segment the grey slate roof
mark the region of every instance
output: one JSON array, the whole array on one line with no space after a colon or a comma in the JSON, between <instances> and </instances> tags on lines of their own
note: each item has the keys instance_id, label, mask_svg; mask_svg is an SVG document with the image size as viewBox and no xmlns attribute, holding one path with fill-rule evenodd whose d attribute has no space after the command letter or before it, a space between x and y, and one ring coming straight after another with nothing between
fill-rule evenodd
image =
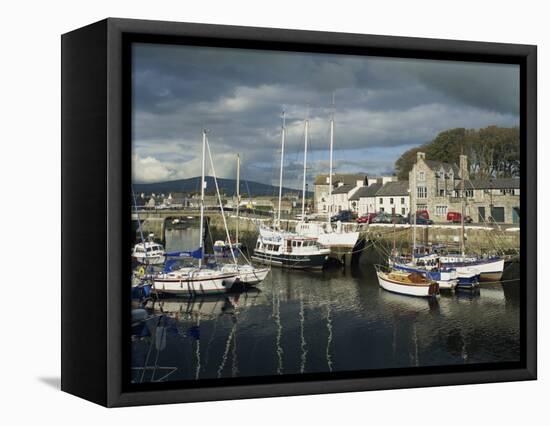
<instances>
[{"instance_id":1,"label":"grey slate roof","mask_svg":"<svg viewBox=\"0 0 550 426\"><path fill-rule=\"evenodd\" d=\"M458 176L459 174L460 169L459 168L456 164L452 164L444 162L432 160L424 160L424 161L428 166L431 169L436 172L440 170L442 168L444 169L445 173L447 173L452 170L454 174Z\"/></svg>"},{"instance_id":2,"label":"grey slate roof","mask_svg":"<svg viewBox=\"0 0 550 426\"><path fill-rule=\"evenodd\" d=\"M382 187L376 194L376 196L405 196L409 195L409 181L395 181L393 182L388 182L384 185Z\"/></svg>"},{"instance_id":3,"label":"grey slate roof","mask_svg":"<svg viewBox=\"0 0 550 426\"><path fill-rule=\"evenodd\" d=\"M478 179L466 180L464 183L464 188L467 189L520 189L520 178L501 178L499 179ZM456 189L460 189L461 185L460 180L455 186Z\"/></svg>"},{"instance_id":4,"label":"grey slate roof","mask_svg":"<svg viewBox=\"0 0 550 426\"><path fill-rule=\"evenodd\" d=\"M333 184L336 184L338 182L342 182L346 185L351 185L355 186L357 181L360 180L364 181L368 178L366 173L354 174L343 174L333 173L332 180ZM316 185L328 185L327 180L329 174L316 175L314 183Z\"/></svg>"},{"instance_id":5,"label":"grey slate roof","mask_svg":"<svg viewBox=\"0 0 550 426\"><path fill-rule=\"evenodd\" d=\"M351 196L349 200L351 201L355 200L359 200L361 198L374 197L378 191L382 187L382 183L374 183L368 186L364 186L360 188Z\"/></svg>"},{"instance_id":6,"label":"grey slate roof","mask_svg":"<svg viewBox=\"0 0 550 426\"><path fill-rule=\"evenodd\" d=\"M350 192L355 186L356 185L348 185L344 184L344 185L337 187L333 189L332 194L342 194Z\"/></svg>"}]
</instances>

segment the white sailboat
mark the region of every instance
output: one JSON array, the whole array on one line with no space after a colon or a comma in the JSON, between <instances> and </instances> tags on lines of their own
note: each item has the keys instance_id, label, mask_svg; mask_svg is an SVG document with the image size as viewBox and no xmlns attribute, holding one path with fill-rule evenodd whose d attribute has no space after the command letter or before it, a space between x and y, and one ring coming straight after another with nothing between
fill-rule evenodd
<instances>
[{"instance_id":1,"label":"white sailboat","mask_svg":"<svg viewBox=\"0 0 550 426\"><path fill-rule=\"evenodd\" d=\"M206 130L203 130L202 143L201 182L200 213L199 242L200 254L198 261L198 267L185 267L172 271L162 272L153 277L153 288L157 293L165 295L182 296L191 296L223 293L229 290L234 283L237 276L236 272L225 272L218 269L214 269L203 267L204 249L203 232L204 234L204 192L206 184L205 179L205 164L207 143Z\"/></svg>"},{"instance_id":2,"label":"white sailboat","mask_svg":"<svg viewBox=\"0 0 550 426\"><path fill-rule=\"evenodd\" d=\"M238 239L238 224L239 218L237 209L236 243L232 243L226 220L221 197L217 181L214 164L208 141L206 142L213 176L221 214L226 234L227 243L232 260L232 263L225 264L219 269L222 273L235 275L224 280L224 285L232 290L235 286L248 287L256 285L262 282L270 272L270 268L259 268L254 266L249 263L243 264L238 264L235 254L235 250L240 250ZM237 168L237 188L240 186L240 157L238 157ZM239 190L237 189L237 196L239 203ZM248 262L243 253L242 257Z\"/></svg>"},{"instance_id":3,"label":"white sailboat","mask_svg":"<svg viewBox=\"0 0 550 426\"><path fill-rule=\"evenodd\" d=\"M308 237L317 238L320 244L326 247L333 248L344 248L353 249L359 237L359 232L354 231L350 232L345 232L340 224L334 229L331 223L331 215L330 208L327 214L327 223L313 222L305 222L304 209L302 208L301 220L296 226L296 230L297 234ZM334 119L334 97L333 100L333 109L330 124L329 170L329 175L328 180L329 192L328 199L331 201L333 185L332 179L333 171L333 155L334 133L335 122ZM303 189L305 194L306 169L307 151L307 139L308 135L307 128L307 119L306 121L305 143L304 150L304 184Z\"/></svg>"}]
</instances>

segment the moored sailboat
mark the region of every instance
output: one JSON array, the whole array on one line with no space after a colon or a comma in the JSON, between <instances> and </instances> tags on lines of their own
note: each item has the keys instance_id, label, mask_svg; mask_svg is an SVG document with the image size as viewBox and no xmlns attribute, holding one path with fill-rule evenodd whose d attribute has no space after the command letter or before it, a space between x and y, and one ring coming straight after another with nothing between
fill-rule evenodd
<instances>
[{"instance_id":1,"label":"moored sailboat","mask_svg":"<svg viewBox=\"0 0 550 426\"><path fill-rule=\"evenodd\" d=\"M380 287L388 291L411 296L426 297L431 297L439 295L439 286L437 282L427 278L425 274L421 274L416 272L412 272L400 271L392 268L385 270L377 264L376 271Z\"/></svg>"},{"instance_id":2,"label":"moored sailboat","mask_svg":"<svg viewBox=\"0 0 550 426\"><path fill-rule=\"evenodd\" d=\"M202 141L201 184L200 211L199 242L199 248L198 252L193 252L193 257L198 258L198 267L183 267L173 271L164 271L158 274L153 277L153 288L158 294L179 296L182 295L189 296L213 294L217 294L225 292L229 290L234 282L237 275L235 272L224 272L218 269L204 267L202 263L204 256L204 243L203 239L204 227L204 201L205 179L205 164L207 143L206 130L203 130Z\"/></svg>"}]
</instances>

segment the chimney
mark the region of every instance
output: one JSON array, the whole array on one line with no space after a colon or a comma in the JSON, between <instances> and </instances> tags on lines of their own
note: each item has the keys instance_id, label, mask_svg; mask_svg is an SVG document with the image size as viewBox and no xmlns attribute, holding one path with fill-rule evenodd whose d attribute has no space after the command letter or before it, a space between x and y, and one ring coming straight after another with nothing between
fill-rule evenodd
<instances>
[{"instance_id":1,"label":"chimney","mask_svg":"<svg viewBox=\"0 0 550 426\"><path fill-rule=\"evenodd\" d=\"M425 153L423 152L417 152L417 162L422 159L423 160L425 160Z\"/></svg>"},{"instance_id":2,"label":"chimney","mask_svg":"<svg viewBox=\"0 0 550 426\"><path fill-rule=\"evenodd\" d=\"M468 162L468 157L465 155L460 155L459 160L460 173L460 177L463 179L469 179Z\"/></svg>"}]
</instances>

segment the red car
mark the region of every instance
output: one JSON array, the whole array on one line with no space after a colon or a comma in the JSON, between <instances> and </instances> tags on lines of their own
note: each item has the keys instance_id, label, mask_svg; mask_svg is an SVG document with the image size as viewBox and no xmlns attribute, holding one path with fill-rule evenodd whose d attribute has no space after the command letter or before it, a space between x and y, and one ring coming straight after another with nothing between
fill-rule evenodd
<instances>
[{"instance_id":1,"label":"red car","mask_svg":"<svg viewBox=\"0 0 550 426\"><path fill-rule=\"evenodd\" d=\"M461 221L461 213L457 212L448 212L447 215L447 221L454 223L460 223ZM464 222L467 223L472 223L472 219L469 215L464 217Z\"/></svg>"},{"instance_id":2,"label":"red car","mask_svg":"<svg viewBox=\"0 0 550 426\"><path fill-rule=\"evenodd\" d=\"M358 223L371 223L375 216L376 218L377 214L378 213L369 213L367 214L357 218L356 221Z\"/></svg>"}]
</instances>

